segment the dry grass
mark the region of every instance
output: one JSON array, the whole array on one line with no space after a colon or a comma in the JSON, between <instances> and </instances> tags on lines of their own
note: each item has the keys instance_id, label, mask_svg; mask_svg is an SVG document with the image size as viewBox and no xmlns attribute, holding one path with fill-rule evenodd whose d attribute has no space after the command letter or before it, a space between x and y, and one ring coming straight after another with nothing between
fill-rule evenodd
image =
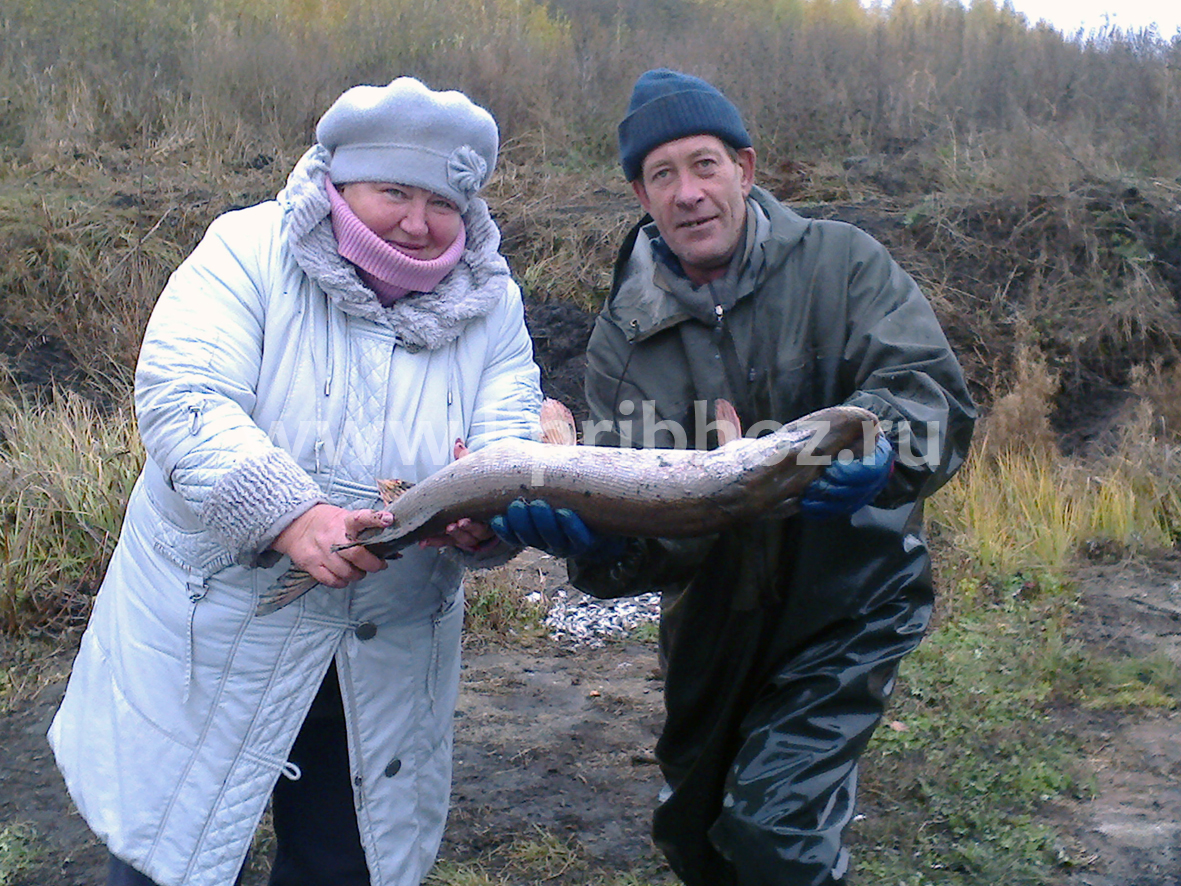
<instances>
[{"instance_id":1,"label":"dry grass","mask_svg":"<svg viewBox=\"0 0 1181 886\"><path fill-rule=\"evenodd\" d=\"M907 236L898 244L913 272L927 285L952 341L976 382L986 389L986 402L995 403L991 389L1016 383L1020 349L1034 346L1063 387L1055 408L1082 395L1087 384L1101 379L1126 388L1134 366L1161 357L1168 363L1176 359L1181 338L1181 317L1174 306L1181 293L1181 274L1175 259L1181 249L1181 213L1177 209L1181 188L1170 182L1091 182L1067 193L1030 195L961 194L935 193L913 205L905 215Z\"/></svg>"},{"instance_id":2,"label":"dry grass","mask_svg":"<svg viewBox=\"0 0 1181 886\"><path fill-rule=\"evenodd\" d=\"M1111 451L1082 460L1060 456L1048 419L1059 381L1038 352L1029 346L1019 349L1013 387L994 399L994 406L984 419L969 464L931 501L930 518L961 559L958 571L999 580L1020 573L1053 584L1063 583L1080 548L1144 550L1170 545L1178 533L1181 448L1154 432L1162 425L1149 400L1143 399Z\"/></svg>"},{"instance_id":3,"label":"dry grass","mask_svg":"<svg viewBox=\"0 0 1181 886\"><path fill-rule=\"evenodd\" d=\"M1052 449L1012 447L998 451L977 450L967 466L932 499L928 513L932 522L961 561L954 571L1001 580L1020 573L1052 586L1064 583L1081 549L1147 551L1171 545L1181 529L1181 481L1177 470L1181 465L1181 450L1175 444L1152 437L1152 426L1158 421L1145 403L1124 433L1115 452L1087 462L1067 459Z\"/></svg>"},{"instance_id":4,"label":"dry grass","mask_svg":"<svg viewBox=\"0 0 1181 886\"><path fill-rule=\"evenodd\" d=\"M1181 43L1114 30L1089 40L1069 40L988 1L965 8L955 0L924 0L874 9L826 0L743 0L694 0L598 2L594 0L441 0L426 7L403 0L195 1L12 0L0 27L0 144L20 156L58 161L101 144L188 143L211 157L253 146L265 154L308 141L314 120L342 87L408 73L465 90L495 111L507 141L528 146L534 157L565 163L575 156L607 162L613 152L614 128L638 72L665 64L711 77L738 102L765 153L798 159L923 149L949 180L1059 188L1087 176L1137 168L1177 175L1181 145L1176 67Z\"/></svg>"},{"instance_id":5,"label":"dry grass","mask_svg":"<svg viewBox=\"0 0 1181 886\"><path fill-rule=\"evenodd\" d=\"M187 166L185 152L159 151L153 154L110 147L54 169L52 188L37 187L35 182L18 182L15 171L0 179L0 289L6 293L0 305L0 320L30 336L46 335L64 344L78 367L90 375L96 386L107 391L128 379L148 315L168 275L192 248L210 220L229 205L257 202L271 191L267 170L241 169L196 170Z\"/></svg>"},{"instance_id":6,"label":"dry grass","mask_svg":"<svg viewBox=\"0 0 1181 886\"><path fill-rule=\"evenodd\" d=\"M977 449L978 458L995 459L1010 453L1032 454L1047 457L1053 453L1056 446L1055 437L1049 421L1053 397L1058 389L1058 377L1048 367L1042 354L1033 346L1023 345L1018 348L1015 367L1008 373L1014 377L1011 390L993 398L993 405L977 430L979 442Z\"/></svg>"},{"instance_id":7,"label":"dry grass","mask_svg":"<svg viewBox=\"0 0 1181 886\"><path fill-rule=\"evenodd\" d=\"M517 279L527 293L539 298L571 301L587 310L599 308L609 289L615 253L628 228L638 220L640 212L633 193L615 169L561 169L519 158L522 152L516 151L503 163L486 195L502 227L504 248Z\"/></svg>"},{"instance_id":8,"label":"dry grass","mask_svg":"<svg viewBox=\"0 0 1181 886\"><path fill-rule=\"evenodd\" d=\"M36 405L7 398L0 399L0 564L0 630L15 632L51 627L61 628L86 620L90 597L103 573L118 536L126 500L143 461L142 447L128 412L105 415L79 396L66 394L51 404Z\"/></svg>"},{"instance_id":9,"label":"dry grass","mask_svg":"<svg viewBox=\"0 0 1181 886\"><path fill-rule=\"evenodd\" d=\"M1181 441L1181 364L1166 365L1159 357L1149 365L1136 366L1131 377L1133 392L1150 405L1152 415L1160 422L1153 430L1173 441Z\"/></svg>"}]
</instances>

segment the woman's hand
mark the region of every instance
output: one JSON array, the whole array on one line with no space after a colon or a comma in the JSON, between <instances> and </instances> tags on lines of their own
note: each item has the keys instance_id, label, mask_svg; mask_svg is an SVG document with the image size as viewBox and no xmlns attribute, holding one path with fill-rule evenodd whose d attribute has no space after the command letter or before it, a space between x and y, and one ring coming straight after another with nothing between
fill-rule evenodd
<instances>
[{"instance_id":1,"label":"woman's hand","mask_svg":"<svg viewBox=\"0 0 1181 886\"><path fill-rule=\"evenodd\" d=\"M487 524L467 518L462 518L447 526L443 533L420 540L419 546L423 548L435 548L452 546L468 553L473 553L485 550L497 541L497 537ZM453 457L457 460L468 455L470 451L463 439L457 439L453 446Z\"/></svg>"},{"instance_id":2,"label":"woman's hand","mask_svg":"<svg viewBox=\"0 0 1181 886\"><path fill-rule=\"evenodd\" d=\"M364 509L351 511L321 502L297 518L282 531L271 545L274 549L290 557L294 565L304 570L320 583L337 588L342 588L369 573L385 569L388 564L359 544L334 552L333 547L355 542L359 533L364 529L385 527L391 524L392 516L389 512Z\"/></svg>"},{"instance_id":3,"label":"woman's hand","mask_svg":"<svg viewBox=\"0 0 1181 886\"><path fill-rule=\"evenodd\" d=\"M489 543L496 541L497 537L487 524L467 518L463 518L448 525L443 533L423 539L418 543L423 548L452 546L469 553L481 551L489 547Z\"/></svg>"}]
</instances>

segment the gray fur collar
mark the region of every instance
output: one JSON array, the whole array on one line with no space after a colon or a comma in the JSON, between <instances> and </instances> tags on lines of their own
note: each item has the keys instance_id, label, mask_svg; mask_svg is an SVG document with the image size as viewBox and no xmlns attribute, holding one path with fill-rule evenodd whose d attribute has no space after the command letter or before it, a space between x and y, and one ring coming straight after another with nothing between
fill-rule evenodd
<instances>
[{"instance_id":1,"label":"gray fur collar","mask_svg":"<svg viewBox=\"0 0 1181 886\"><path fill-rule=\"evenodd\" d=\"M413 293L384 308L370 289L361 281L354 266L339 255L331 224L330 206L325 189L328 152L318 144L307 151L294 168L277 199L284 208L284 234L297 264L341 310L393 329L402 345L413 351L438 349L460 335L468 322L488 314L500 301L510 280L508 264L499 253L500 234L483 199L473 198L463 216L466 233L466 246L458 264L431 293Z\"/></svg>"}]
</instances>

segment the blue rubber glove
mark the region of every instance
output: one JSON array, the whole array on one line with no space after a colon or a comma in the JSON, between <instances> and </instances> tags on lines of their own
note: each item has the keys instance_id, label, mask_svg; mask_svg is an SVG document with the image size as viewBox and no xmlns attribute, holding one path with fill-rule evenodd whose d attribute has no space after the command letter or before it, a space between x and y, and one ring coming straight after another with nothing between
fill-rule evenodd
<instances>
[{"instance_id":1,"label":"blue rubber glove","mask_svg":"<svg viewBox=\"0 0 1181 886\"><path fill-rule=\"evenodd\" d=\"M871 502L884 488L893 470L895 455L893 447L885 435L879 435L873 453L865 459L843 463L835 461L827 467L823 473L806 488L800 502L800 512L809 517L832 517L852 514Z\"/></svg>"},{"instance_id":2,"label":"blue rubber glove","mask_svg":"<svg viewBox=\"0 0 1181 886\"><path fill-rule=\"evenodd\" d=\"M491 518L488 523L493 532L508 544L521 547L533 547L557 556L591 561L617 557L622 554L626 541L621 537L601 534L593 532L574 511L566 508L553 509L545 500L524 501L519 500L511 503L504 514Z\"/></svg>"}]
</instances>

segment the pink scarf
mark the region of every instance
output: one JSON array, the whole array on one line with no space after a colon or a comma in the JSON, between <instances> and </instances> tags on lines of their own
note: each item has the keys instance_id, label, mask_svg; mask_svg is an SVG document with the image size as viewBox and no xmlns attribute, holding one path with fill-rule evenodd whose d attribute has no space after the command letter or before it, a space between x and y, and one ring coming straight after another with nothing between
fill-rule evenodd
<instances>
[{"instance_id":1,"label":"pink scarf","mask_svg":"<svg viewBox=\"0 0 1181 886\"><path fill-rule=\"evenodd\" d=\"M465 229L461 226L458 236L445 252L436 258L425 261L412 258L376 235L357 218L330 180L326 180L326 188L331 207L331 220L340 255L356 266L363 282L374 291L381 304L388 307L396 300L412 292L431 292L455 266L462 255L466 243Z\"/></svg>"}]
</instances>

